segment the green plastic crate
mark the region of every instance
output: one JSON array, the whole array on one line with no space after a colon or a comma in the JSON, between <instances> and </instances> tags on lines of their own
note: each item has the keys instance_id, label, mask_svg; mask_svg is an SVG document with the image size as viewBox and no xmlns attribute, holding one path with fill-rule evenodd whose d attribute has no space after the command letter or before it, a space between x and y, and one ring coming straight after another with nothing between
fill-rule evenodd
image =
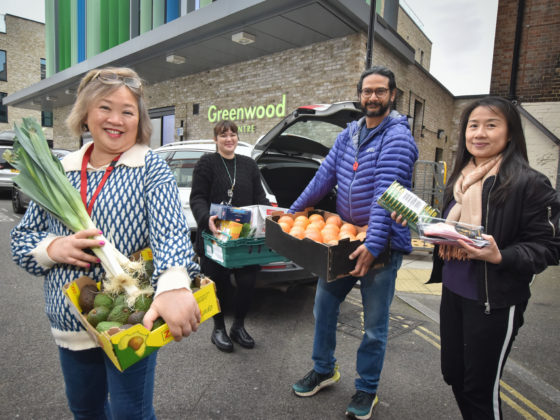
<instances>
[{"instance_id":1,"label":"green plastic crate","mask_svg":"<svg viewBox=\"0 0 560 420\"><path fill-rule=\"evenodd\" d=\"M220 241L207 232L203 232L204 246L205 255L226 268L237 268L249 265L261 265L273 262L288 261L288 259L280 255L268 247L265 242L265 238L241 238L224 242Z\"/></svg>"}]
</instances>

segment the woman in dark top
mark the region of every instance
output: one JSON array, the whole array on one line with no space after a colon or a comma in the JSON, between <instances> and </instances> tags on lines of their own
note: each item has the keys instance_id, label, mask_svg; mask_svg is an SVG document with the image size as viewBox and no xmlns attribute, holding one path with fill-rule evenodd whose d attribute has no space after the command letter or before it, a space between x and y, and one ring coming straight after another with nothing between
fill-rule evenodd
<instances>
[{"instance_id":1,"label":"woman in dark top","mask_svg":"<svg viewBox=\"0 0 560 420\"><path fill-rule=\"evenodd\" d=\"M238 129L235 123L228 121L221 121L214 128L214 138L217 152L201 156L194 169L190 205L198 226L195 248L201 260L201 271L215 281L222 309L231 289L230 274L235 275L236 291L234 298L234 320L228 337L222 312L214 316L214 328L210 339L220 351L233 352L233 341L246 348L253 348L255 343L244 327L244 320L249 310L255 285L256 275L260 267L255 265L234 269L227 269L205 256L202 232L206 231L216 235L218 231L216 225L217 216L209 216L211 203L223 203L238 207L257 204L269 205L261 180L260 173L254 159L234 153L238 143Z\"/></svg>"},{"instance_id":2,"label":"woman in dark top","mask_svg":"<svg viewBox=\"0 0 560 420\"><path fill-rule=\"evenodd\" d=\"M484 226L489 245L479 249L460 241L460 246L454 247L444 245L436 246L431 282L443 282L440 312L441 366L444 379L451 386L462 415L464 419L501 419L500 378L515 337L523 322L523 317L530 295L530 286L535 274L542 272L549 265L557 265L560 257L560 240L559 227L560 199L547 177L529 166L526 143L518 111L511 102L499 97L485 97L475 101L466 108L462 117L455 165L445 190L444 215L447 220Z\"/></svg>"}]
</instances>

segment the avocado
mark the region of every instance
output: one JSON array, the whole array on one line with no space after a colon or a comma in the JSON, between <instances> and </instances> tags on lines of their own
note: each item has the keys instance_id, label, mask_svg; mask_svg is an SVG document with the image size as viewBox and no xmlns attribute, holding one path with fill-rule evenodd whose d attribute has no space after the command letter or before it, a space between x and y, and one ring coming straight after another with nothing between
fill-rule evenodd
<instances>
[{"instance_id":1,"label":"avocado","mask_svg":"<svg viewBox=\"0 0 560 420\"><path fill-rule=\"evenodd\" d=\"M140 295L136 300L134 304L134 309L137 311L148 311L153 300L152 298L144 295Z\"/></svg>"},{"instance_id":2,"label":"avocado","mask_svg":"<svg viewBox=\"0 0 560 420\"><path fill-rule=\"evenodd\" d=\"M144 311L134 311L128 318L127 324L139 324L143 322L143 318L146 312Z\"/></svg>"},{"instance_id":3,"label":"avocado","mask_svg":"<svg viewBox=\"0 0 560 420\"><path fill-rule=\"evenodd\" d=\"M121 294L117 296L116 296L113 302L113 307L114 307L127 304L126 299L127 301L127 297L125 294Z\"/></svg>"},{"instance_id":4,"label":"avocado","mask_svg":"<svg viewBox=\"0 0 560 420\"><path fill-rule=\"evenodd\" d=\"M158 317L154 322L151 331L153 331L166 323L165 322L162 317Z\"/></svg>"},{"instance_id":5,"label":"avocado","mask_svg":"<svg viewBox=\"0 0 560 420\"><path fill-rule=\"evenodd\" d=\"M119 327L123 324L119 322L104 321L102 321L98 323L96 327L97 331L101 333L107 331L112 328L115 327Z\"/></svg>"},{"instance_id":6,"label":"avocado","mask_svg":"<svg viewBox=\"0 0 560 420\"><path fill-rule=\"evenodd\" d=\"M98 292L97 286L92 284L88 284L83 287L80 291L79 300L79 304L82 310L82 313L86 314L90 312L94 307L94 301L95 297Z\"/></svg>"},{"instance_id":7,"label":"avocado","mask_svg":"<svg viewBox=\"0 0 560 420\"><path fill-rule=\"evenodd\" d=\"M96 307L89 312L87 316L87 320L93 327L97 326L99 322L106 321L110 311L110 309L104 306L98 306L100 307Z\"/></svg>"},{"instance_id":8,"label":"avocado","mask_svg":"<svg viewBox=\"0 0 560 420\"><path fill-rule=\"evenodd\" d=\"M113 298L107 294L105 293L99 293L95 296L94 303L94 308L101 307L106 307L110 309L113 307Z\"/></svg>"},{"instance_id":9,"label":"avocado","mask_svg":"<svg viewBox=\"0 0 560 420\"><path fill-rule=\"evenodd\" d=\"M118 322L122 324L126 323L132 311L131 310L126 304L122 304L124 305L118 305L113 308L109 314L107 318L107 321L113 321Z\"/></svg>"}]
</instances>

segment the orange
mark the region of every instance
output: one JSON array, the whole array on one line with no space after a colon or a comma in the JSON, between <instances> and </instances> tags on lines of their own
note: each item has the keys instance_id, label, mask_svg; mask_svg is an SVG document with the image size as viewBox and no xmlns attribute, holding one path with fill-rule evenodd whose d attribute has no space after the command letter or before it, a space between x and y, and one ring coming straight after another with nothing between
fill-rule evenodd
<instances>
[{"instance_id":1,"label":"orange","mask_svg":"<svg viewBox=\"0 0 560 420\"><path fill-rule=\"evenodd\" d=\"M278 223L285 223L289 225L291 229L294 223L294 219L291 216L287 215L282 215L284 216L280 216L278 220Z\"/></svg>"},{"instance_id":2,"label":"orange","mask_svg":"<svg viewBox=\"0 0 560 420\"><path fill-rule=\"evenodd\" d=\"M300 215L301 216L297 216L294 221L294 225L299 224L299 225L303 225L304 229L310 223L308 218L306 216Z\"/></svg>"},{"instance_id":3,"label":"orange","mask_svg":"<svg viewBox=\"0 0 560 420\"><path fill-rule=\"evenodd\" d=\"M309 230L305 232L305 237L317 242L322 242L323 240L321 233L318 231L313 230Z\"/></svg>"},{"instance_id":4,"label":"orange","mask_svg":"<svg viewBox=\"0 0 560 420\"><path fill-rule=\"evenodd\" d=\"M333 240L339 241L338 240L338 235L335 233L331 231L327 230L328 231L322 231L323 243L328 243Z\"/></svg>"},{"instance_id":5,"label":"orange","mask_svg":"<svg viewBox=\"0 0 560 420\"><path fill-rule=\"evenodd\" d=\"M294 226L289 232L290 235L295 237L299 239L303 239L305 237L305 233L302 227L298 226Z\"/></svg>"},{"instance_id":6,"label":"orange","mask_svg":"<svg viewBox=\"0 0 560 420\"><path fill-rule=\"evenodd\" d=\"M356 235L356 239L357 239L363 242L366 238L366 231L362 231L364 232L360 232Z\"/></svg>"},{"instance_id":7,"label":"orange","mask_svg":"<svg viewBox=\"0 0 560 420\"><path fill-rule=\"evenodd\" d=\"M284 232L288 233L290 231L291 227L288 223L284 222L280 222L277 224L279 224Z\"/></svg>"},{"instance_id":8,"label":"orange","mask_svg":"<svg viewBox=\"0 0 560 420\"><path fill-rule=\"evenodd\" d=\"M314 231L320 232L321 229L315 224L314 223L310 223L305 229L305 231L312 230L316 230Z\"/></svg>"},{"instance_id":9,"label":"orange","mask_svg":"<svg viewBox=\"0 0 560 420\"><path fill-rule=\"evenodd\" d=\"M327 242L326 243L330 245L338 245L338 240L336 239L332 239L334 240L331 240Z\"/></svg>"},{"instance_id":10,"label":"orange","mask_svg":"<svg viewBox=\"0 0 560 420\"><path fill-rule=\"evenodd\" d=\"M340 233L345 232L347 232L353 235L354 237L357 233L357 230L355 226L349 223L344 223L340 228Z\"/></svg>"},{"instance_id":11,"label":"orange","mask_svg":"<svg viewBox=\"0 0 560 420\"><path fill-rule=\"evenodd\" d=\"M326 224L333 224L340 228L342 225L342 219L337 215L329 215L326 220Z\"/></svg>"},{"instance_id":12,"label":"orange","mask_svg":"<svg viewBox=\"0 0 560 420\"><path fill-rule=\"evenodd\" d=\"M352 241L356 239L355 235L352 234L352 233L345 231L341 231L338 238L341 240L347 238L349 238L351 242Z\"/></svg>"},{"instance_id":13,"label":"orange","mask_svg":"<svg viewBox=\"0 0 560 420\"><path fill-rule=\"evenodd\" d=\"M311 220L311 224L315 225L319 227L319 230L322 230L325 225L325 223L323 219L316 219L312 221Z\"/></svg>"},{"instance_id":14,"label":"orange","mask_svg":"<svg viewBox=\"0 0 560 420\"><path fill-rule=\"evenodd\" d=\"M335 224L329 223L330 224L326 224L321 231L322 231L323 234L325 231L332 232L338 236L339 232L339 228Z\"/></svg>"},{"instance_id":15,"label":"orange","mask_svg":"<svg viewBox=\"0 0 560 420\"><path fill-rule=\"evenodd\" d=\"M316 213L311 215L308 218L310 222L313 222L317 220L320 220L324 222L324 219L322 215Z\"/></svg>"}]
</instances>

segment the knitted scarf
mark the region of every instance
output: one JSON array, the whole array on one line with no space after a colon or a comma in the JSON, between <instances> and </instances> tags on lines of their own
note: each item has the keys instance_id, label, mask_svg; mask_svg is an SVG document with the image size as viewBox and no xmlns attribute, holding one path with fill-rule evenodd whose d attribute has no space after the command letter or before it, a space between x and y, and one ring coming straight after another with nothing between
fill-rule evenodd
<instances>
[{"instance_id":1,"label":"knitted scarf","mask_svg":"<svg viewBox=\"0 0 560 420\"><path fill-rule=\"evenodd\" d=\"M502 157L500 154L478 166L474 163L474 159L471 159L468 164L464 167L456 181L453 189L453 193L456 203L450 210L446 220L479 226L482 219L482 189L484 181L489 177L497 174L499 169ZM461 247L457 247L448 245L441 245L439 249L439 256L446 260L455 259L463 260L468 259L465 255Z\"/></svg>"}]
</instances>

